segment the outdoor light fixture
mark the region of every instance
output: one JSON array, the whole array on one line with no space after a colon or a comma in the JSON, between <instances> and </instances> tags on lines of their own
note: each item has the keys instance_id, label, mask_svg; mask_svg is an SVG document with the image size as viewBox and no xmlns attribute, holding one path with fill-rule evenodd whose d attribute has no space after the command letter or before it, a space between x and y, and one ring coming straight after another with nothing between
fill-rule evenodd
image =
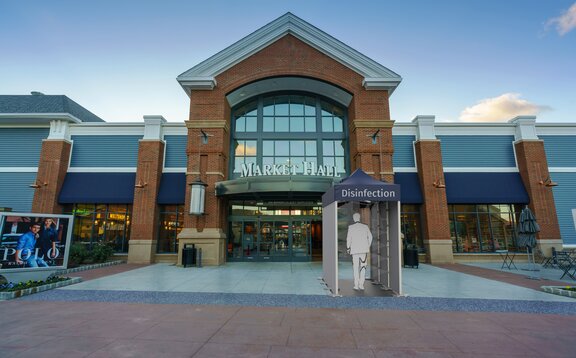
<instances>
[{"instance_id":1,"label":"outdoor light fixture","mask_svg":"<svg viewBox=\"0 0 576 358\"><path fill-rule=\"evenodd\" d=\"M49 184L45 182L40 183L38 180L35 180L34 183L29 185L29 187L34 188L36 189L42 187L42 186L46 186Z\"/></svg>"},{"instance_id":2,"label":"outdoor light fixture","mask_svg":"<svg viewBox=\"0 0 576 358\"><path fill-rule=\"evenodd\" d=\"M379 134L380 130L381 129L377 129L377 131L372 134L369 134L366 136L371 138L372 145L379 144L379 150L380 170L380 179L383 180L383 175L384 167L382 155L382 140L379 141L378 138L382 136Z\"/></svg>"},{"instance_id":3,"label":"outdoor light fixture","mask_svg":"<svg viewBox=\"0 0 576 358\"><path fill-rule=\"evenodd\" d=\"M442 183L440 179L438 179L433 182L433 186L437 188L444 188L446 187L444 183Z\"/></svg>"},{"instance_id":4,"label":"outdoor light fixture","mask_svg":"<svg viewBox=\"0 0 576 358\"><path fill-rule=\"evenodd\" d=\"M136 185L135 183L135 188L143 188L147 186L149 184L146 182L143 183L142 181L139 181Z\"/></svg>"},{"instance_id":5,"label":"outdoor light fixture","mask_svg":"<svg viewBox=\"0 0 576 358\"><path fill-rule=\"evenodd\" d=\"M558 183L552 181L549 175L548 176L545 180L543 180L539 181L539 184L547 187L551 187L558 186Z\"/></svg>"},{"instance_id":6,"label":"outdoor light fixture","mask_svg":"<svg viewBox=\"0 0 576 358\"><path fill-rule=\"evenodd\" d=\"M379 136L380 129L378 129L374 134L370 135L368 136L370 136L372 140L372 144L376 144L377 143L377 139Z\"/></svg>"},{"instance_id":7,"label":"outdoor light fixture","mask_svg":"<svg viewBox=\"0 0 576 358\"><path fill-rule=\"evenodd\" d=\"M200 135L202 138L202 144L207 144L208 142L208 137L212 135L210 135L208 134L201 129L200 132L201 130L201 135Z\"/></svg>"},{"instance_id":8,"label":"outdoor light fixture","mask_svg":"<svg viewBox=\"0 0 576 358\"><path fill-rule=\"evenodd\" d=\"M191 196L190 209L189 213L192 215L204 215L205 194L205 190L208 184L202 182L199 177L198 179L188 185L191 185Z\"/></svg>"},{"instance_id":9,"label":"outdoor light fixture","mask_svg":"<svg viewBox=\"0 0 576 358\"><path fill-rule=\"evenodd\" d=\"M191 187L191 193L190 208L189 213L192 215L204 215L205 203L205 192L208 185L201 180L200 174L201 166L200 167L201 152L200 148L201 144L208 144L208 140L211 135L200 129L200 134L198 136L201 140L198 141L198 178L194 182L190 183Z\"/></svg>"}]
</instances>

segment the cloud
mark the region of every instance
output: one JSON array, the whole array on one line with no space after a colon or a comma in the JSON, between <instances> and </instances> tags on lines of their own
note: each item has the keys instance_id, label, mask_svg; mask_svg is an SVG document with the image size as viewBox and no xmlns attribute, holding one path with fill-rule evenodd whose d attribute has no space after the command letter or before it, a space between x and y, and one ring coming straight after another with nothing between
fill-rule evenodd
<instances>
[{"instance_id":1,"label":"cloud","mask_svg":"<svg viewBox=\"0 0 576 358\"><path fill-rule=\"evenodd\" d=\"M562 36L566 34L572 30L576 29L576 3L574 3L569 9L564 12L558 17L553 18L549 19L546 23L546 27L555 26L556 29L559 35Z\"/></svg>"},{"instance_id":2,"label":"cloud","mask_svg":"<svg viewBox=\"0 0 576 358\"><path fill-rule=\"evenodd\" d=\"M531 103L526 100L520 98L521 95L517 93L506 93L496 97L483 99L471 107L467 107L460 113L460 121L477 122L493 122L506 121L520 115L536 115L543 111L551 110L551 106L539 105Z\"/></svg>"}]
</instances>

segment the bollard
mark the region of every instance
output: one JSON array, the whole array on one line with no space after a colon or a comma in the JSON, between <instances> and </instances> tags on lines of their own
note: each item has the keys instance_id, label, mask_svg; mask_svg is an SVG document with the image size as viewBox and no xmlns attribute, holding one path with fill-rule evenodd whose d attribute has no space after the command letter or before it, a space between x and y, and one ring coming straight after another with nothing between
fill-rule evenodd
<instances>
[{"instance_id":1,"label":"bollard","mask_svg":"<svg viewBox=\"0 0 576 358\"><path fill-rule=\"evenodd\" d=\"M197 259L196 261L197 267L201 268L202 266L202 248L198 248L197 251Z\"/></svg>"}]
</instances>

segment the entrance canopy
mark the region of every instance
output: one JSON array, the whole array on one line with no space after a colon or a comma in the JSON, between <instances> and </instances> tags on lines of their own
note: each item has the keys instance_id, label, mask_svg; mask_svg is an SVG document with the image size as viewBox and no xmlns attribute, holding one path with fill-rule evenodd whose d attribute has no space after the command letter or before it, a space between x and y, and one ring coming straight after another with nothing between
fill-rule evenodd
<instances>
[{"instance_id":1,"label":"entrance canopy","mask_svg":"<svg viewBox=\"0 0 576 358\"><path fill-rule=\"evenodd\" d=\"M350 231L348 224L352 224L349 215L338 215L338 202L360 202L370 205L369 214L370 218L364 218L361 222L369 222L368 226L373 239L370 248L370 273L373 284L381 284L384 288L393 290L396 294L401 294L400 198L400 186L376 180L359 169L338 184L333 185L322 197L323 209L322 217L323 247L323 279L335 297L340 295L338 266L339 260L339 253L343 255L349 248L344 246ZM363 264L360 270L367 271L367 265ZM356 288L356 276L353 288Z\"/></svg>"}]
</instances>

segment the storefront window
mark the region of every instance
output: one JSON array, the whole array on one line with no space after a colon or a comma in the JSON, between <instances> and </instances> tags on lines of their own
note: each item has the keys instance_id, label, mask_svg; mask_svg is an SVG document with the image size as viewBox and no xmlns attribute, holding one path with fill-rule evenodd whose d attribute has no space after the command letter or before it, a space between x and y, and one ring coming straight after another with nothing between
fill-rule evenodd
<instances>
[{"instance_id":1,"label":"storefront window","mask_svg":"<svg viewBox=\"0 0 576 358\"><path fill-rule=\"evenodd\" d=\"M421 231L421 226L420 205L413 205L401 204L401 232L404 238L403 243L404 246L411 245L415 245L420 251L424 251L423 237Z\"/></svg>"},{"instance_id":2,"label":"storefront window","mask_svg":"<svg viewBox=\"0 0 576 358\"><path fill-rule=\"evenodd\" d=\"M183 227L184 211L184 206L181 205L160 206L160 212L159 233L157 245L157 253L178 253L178 239L177 237Z\"/></svg>"},{"instance_id":3,"label":"storefront window","mask_svg":"<svg viewBox=\"0 0 576 358\"><path fill-rule=\"evenodd\" d=\"M90 246L98 242L109 243L114 249L116 253L124 253L128 252L128 240L130 232L130 221L132 205L120 204L97 204L76 204L71 208L71 213L74 217L73 241L85 244Z\"/></svg>"},{"instance_id":4,"label":"storefront window","mask_svg":"<svg viewBox=\"0 0 576 358\"><path fill-rule=\"evenodd\" d=\"M515 250L516 245L515 236L515 216L516 211L514 205L504 204L495 204L491 205L449 205L449 210L451 237L453 246L453 252L458 253L472 253L491 252L504 249L511 250Z\"/></svg>"}]
</instances>

